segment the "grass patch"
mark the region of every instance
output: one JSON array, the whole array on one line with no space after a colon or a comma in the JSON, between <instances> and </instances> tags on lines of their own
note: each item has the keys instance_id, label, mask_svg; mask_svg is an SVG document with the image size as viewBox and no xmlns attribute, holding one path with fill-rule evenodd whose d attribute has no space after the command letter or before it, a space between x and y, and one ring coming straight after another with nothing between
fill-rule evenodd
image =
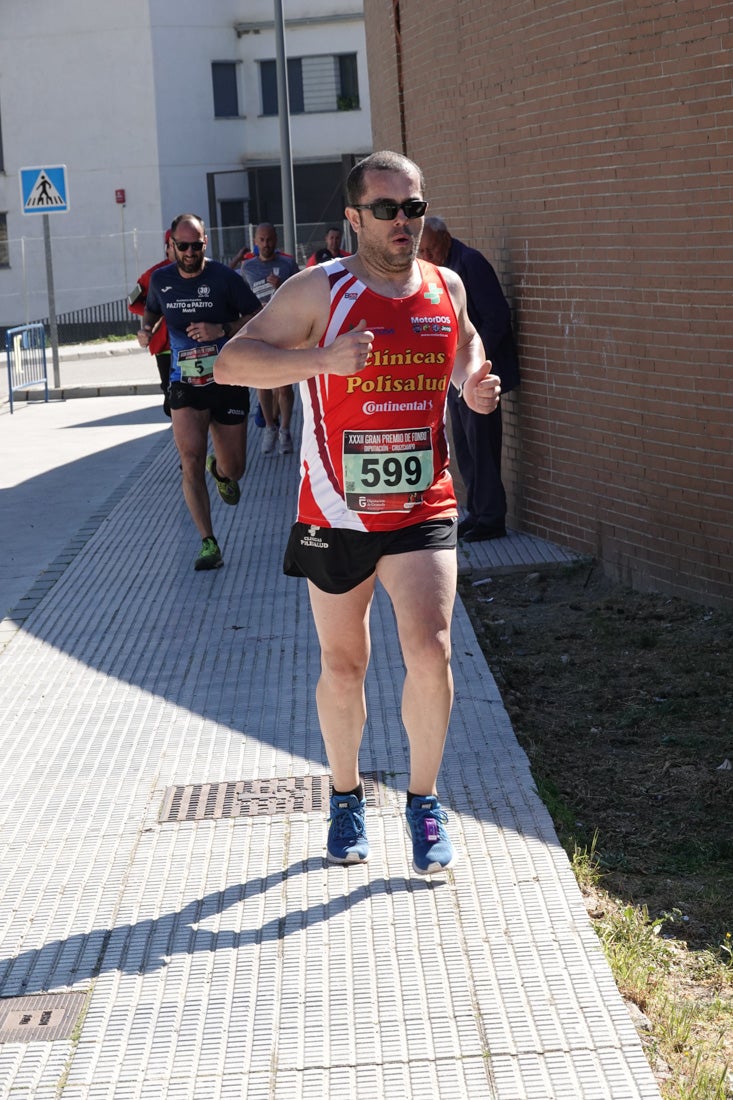
<instances>
[{"instance_id":1,"label":"grass patch","mask_svg":"<svg viewBox=\"0 0 733 1100\"><path fill-rule=\"evenodd\" d=\"M733 768L733 696L729 659L733 648L733 613L615 587L586 566L529 578L519 575L496 577L480 592L464 583L461 593L517 734L529 757L535 782L569 857L617 983L637 1021L641 1038L664 1100L733 1100Z\"/></svg>"},{"instance_id":2,"label":"grass patch","mask_svg":"<svg viewBox=\"0 0 733 1100\"><path fill-rule=\"evenodd\" d=\"M134 332L127 334L112 334L95 338L84 342L85 344L94 345L109 343L124 342L136 342L136 335Z\"/></svg>"},{"instance_id":3,"label":"grass patch","mask_svg":"<svg viewBox=\"0 0 733 1100\"><path fill-rule=\"evenodd\" d=\"M571 857L574 873L586 899L592 899L591 916L621 994L643 1014L642 1040L652 1067L656 1070L664 1100L730 1100L733 1088L729 1074L730 1036L733 1026L733 934L727 933L717 952L711 951L685 959L685 945L665 935L666 925L677 923L684 916L678 911L653 918L645 905L624 904L602 888L602 870L596 856L597 836L590 849L575 847ZM691 986L707 991L707 997L691 996Z\"/></svg>"}]
</instances>

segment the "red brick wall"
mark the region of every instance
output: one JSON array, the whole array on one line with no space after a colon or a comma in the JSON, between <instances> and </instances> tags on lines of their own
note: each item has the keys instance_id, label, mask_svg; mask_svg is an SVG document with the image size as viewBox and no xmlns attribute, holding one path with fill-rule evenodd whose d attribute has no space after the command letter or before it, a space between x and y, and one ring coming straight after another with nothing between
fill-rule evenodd
<instances>
[{"instance_id":1,"label":"red brick wall","mask_svg":"<svg viewBox=\"0 0 733 1100\"><path fill-rule=\"evenodd\" d=\"M366 40L370 82L370 106L372 114L372 127L374 134L389 134L384 146L374 145L374 149L389 148L401 151L400 121L401 109L398 80L396 34L392 0L380 0L372 5L372 17L365 20Z\"/></svg>"},{"instance_id":2,"label":"red brick wall","mask_svg":"<svg viewBox=\"0 0 733 1100\"><path fill-rule=\"evenodd\" d=\"M488 0L399 0L404 107L400 115L392 0L365 0L375 148L405 146L426 173L431 211L445 217L454 235L482 250L496 267L515 313L522 367L523 387L506 399L506 477L512 525L599 557L608 573L637 587L677 593L710 604L733 602L733 385L733 64L733 17L728 0L640 0L634 5L608 0L521 0L509 5Z\"/></svg>"}]
</instances>

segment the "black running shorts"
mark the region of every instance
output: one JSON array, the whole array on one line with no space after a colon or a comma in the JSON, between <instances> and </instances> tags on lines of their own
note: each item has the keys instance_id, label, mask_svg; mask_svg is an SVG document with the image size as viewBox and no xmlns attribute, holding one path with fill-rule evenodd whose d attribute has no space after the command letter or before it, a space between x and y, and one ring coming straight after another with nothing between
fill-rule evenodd
<instances>
[{"instance_id":1,"label":"black running shorts","mask_svg":"<svg viewBox=\"0 0 733 1100\"><path fill-rule=\"evenodd\" d=\"M301 523L294 523L285 552L283 570L286 575L307 578L322 591L337 594L348 592L374 574L378 562L383 556L427 549L455 549L457 542L457 520L445 519L421 523L386 532L362 532L343 529L321 528Z\"/></svg>"},{"instance_id":2,"label":"black running shorts","mask_svg":"<svg viewBox=\"0 0 733 1100\"><path fill-rule=\"evenodd\" d=\"M212 420L223 425L234 425L243 423L248 417L250 404L249 387L211 383L205 386L192 385L186 382L175 381L170 384L169 403L172 410L187 408L210 412Z\"/></svg>"}]
</instances>

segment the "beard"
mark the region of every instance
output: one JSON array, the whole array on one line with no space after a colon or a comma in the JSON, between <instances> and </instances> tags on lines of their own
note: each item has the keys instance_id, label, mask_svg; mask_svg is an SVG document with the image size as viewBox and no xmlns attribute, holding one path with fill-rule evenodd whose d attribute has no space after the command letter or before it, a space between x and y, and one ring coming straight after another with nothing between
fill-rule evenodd
<instances>
[{"instance_id":1,"label":"beard","mask_svg":"<svg viewBox=\"0 0 733 1100\"><path fill-rule=\"evenodd\" d=\"M358 245L358 252L365 261L375 267L394 273L405 272L410 270L416 258L419 244L419 236L410 235L410 248L405 247L397 251L392 251L389 246L390 242L366 240L364 234L360 234Z\"/></svg>"},{"instance_id":2,"label":"beard","mask_svg":"<svg viewBox=\"0 0 733 1100\"><path fill-rule=\"evenodd\" d=\"M189 253L178 259L177 264L179 270L182 274L187 275L199 274L203 270L205 262L205 252L201 251L198 255L192 254L189 260Z\"/></svg>"}]
</instances>

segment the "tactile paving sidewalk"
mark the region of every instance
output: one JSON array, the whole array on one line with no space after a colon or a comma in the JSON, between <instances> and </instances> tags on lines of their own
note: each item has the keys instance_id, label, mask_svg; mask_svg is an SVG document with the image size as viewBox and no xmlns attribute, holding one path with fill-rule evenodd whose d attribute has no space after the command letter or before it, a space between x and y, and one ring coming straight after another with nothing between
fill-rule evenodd
<instances>
[{"instance_id":1,"label":"tactile paving sidewalk","mask_svg":"<svg viewBox=\"0 0 733 1100\"><path fill-rule=\"evenodd\" d=\"M0 1011L20 997L80 993L73 1025L61 1039L0 1037L0 1096L38 1100L230 1100L411 1100L633 1100L660 1096L630 1018L611 977L575 884L464 610L458 604L453 629L456 699L440 791L462 859L453 872L425 880L412 876L403 816L408 751L398 718L403 666L388 601L379 593L372 614L374 653L368 681L369 720L361 760L376 793L367 812L372 861L348 870L324 862L325 814L312 805L174 822L160 819L169 788L266 780L318 784L326 773L313 696L319 660L304 584L281 576L281 553L294 511L297 458L259 455L259 433L253 428L242 502L235 510L214 499L215 526L227 564L215 573L193 573L197 541L182 501L173 444L162 443L0 652Z\"/></svg>"}]
</instances>

